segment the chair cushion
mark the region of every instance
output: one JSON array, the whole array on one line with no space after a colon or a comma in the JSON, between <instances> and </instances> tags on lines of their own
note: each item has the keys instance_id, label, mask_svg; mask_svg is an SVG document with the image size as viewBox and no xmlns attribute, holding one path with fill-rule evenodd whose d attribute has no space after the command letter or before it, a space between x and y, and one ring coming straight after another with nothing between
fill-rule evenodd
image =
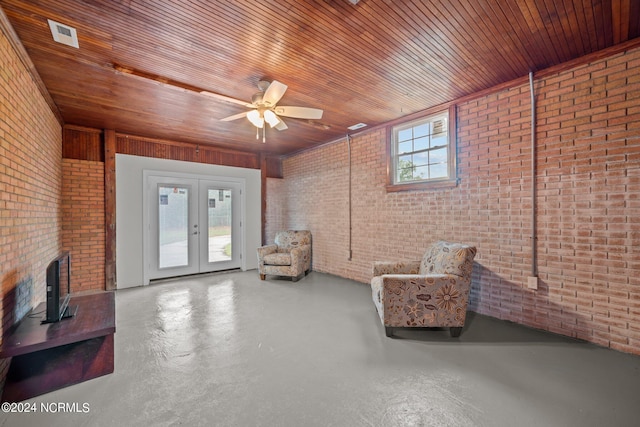
<instances>
[{"instance_id":1,"label":"chair cushion","mask_svg":"<svg viewBox=\"0 0 640 427\"><path fill-rule=\"evenodd\" d=\"M287 266L291 265L291 255L288 253L283 253L277 252L279 253L274 253L263 256L263 260L265 265L272 265Z\"/></svg>"},{"instance_id":2,"label":"chair cushion","mask_svg":"<svg viewBox=\"0 0 640 427\"><path fill-rule=\"evenodd\" d=\"M474 247L458 243L453 243L440 241L432 245L426 252L421 262L419 274L423 275L430 274L451 274L463 277L470 277L476 252L476 248Z\"/></svg>"},{"instance_id":3,"label":"chair cushion","mask_svg":"<svg viewBox=\"0 0 640 427\"><path fill-rule=\"evenodd\" d=\"M311 244L311 235L310 231L306 230L288 230L290 231L277 232L275 239L275 243L278 247L278 252L289 252L293 248Z\"/></svg>"}]
</instances>

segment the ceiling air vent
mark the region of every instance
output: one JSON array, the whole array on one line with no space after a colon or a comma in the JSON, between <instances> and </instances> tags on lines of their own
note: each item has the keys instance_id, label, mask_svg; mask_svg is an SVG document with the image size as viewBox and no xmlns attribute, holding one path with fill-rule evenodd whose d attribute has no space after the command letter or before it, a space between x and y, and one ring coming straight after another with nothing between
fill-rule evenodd
<instances>
[{"instance_id":1,"label":"ceiling air vent","mask_svg":"<svg viewBox=\"0 0 640 427\"><path fill-rule=\"evenodd\" d=\"M360 129L367 126L365 123L359 123L348 127L349 130L355 130Z\"/></svg>"},{"instance_id":2,"label":"ceiling air vent","mask_svg":"<svg viewBox=\"0 0 640 427\"><path fill-rule=\"evenodd\" d=\"M48 19L49 24L53 38L56 42L60 43L77 48L79 47L77 36L76 29L67 25L59 23L55 21Z\"/></svg>"}]
</instances>

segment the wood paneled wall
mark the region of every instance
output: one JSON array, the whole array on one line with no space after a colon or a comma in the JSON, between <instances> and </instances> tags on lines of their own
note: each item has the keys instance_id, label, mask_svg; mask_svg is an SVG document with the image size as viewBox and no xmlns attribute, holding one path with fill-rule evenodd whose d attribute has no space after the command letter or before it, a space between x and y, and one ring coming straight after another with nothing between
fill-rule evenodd
<instances>
[{"instance_id":1,"label":"wood paneled wall","mask_svg":"<svg viewBox=\"0 0 640 427\"><path fill-rule=\"evenodd\" d=\"M80 160L99 161L104 162L104 148L102 140L102 131L98 129L66 125L63 131L63 158Z\"/></svg>"},{"instance_id":2,"label":"wood paneled wall","mask_svg":"<svg viewBox=\"0 0 640 427\"><path fill-rule=\"evenodd\" d=\"M157 158L195 162L220 165L232 166L255 169L260 169L259 156L255 154L238 151L219 149L187 143L160 140L129 135L121 134L117 134L117 153L134 155Z\"/></svg>"},{"instance_id":3,"label":"wood paneled wall","mask_svg":"<svg viewBox=\"0 0 640 427\"><path fill-rule=\"evenodd\" d=\"M210 146L205 146L189 143L169 141L126 134L116 133L116 153L141 156L203 163L257 169L262 167L261 159L259 154L235 150L222 149ZM104 137L103 130L73 125L65 125L63 133L63 158L104 162ZM282 178L282 161L280 157L266 156L266 173L268 178Z\"/></svg>"}]
</instances>

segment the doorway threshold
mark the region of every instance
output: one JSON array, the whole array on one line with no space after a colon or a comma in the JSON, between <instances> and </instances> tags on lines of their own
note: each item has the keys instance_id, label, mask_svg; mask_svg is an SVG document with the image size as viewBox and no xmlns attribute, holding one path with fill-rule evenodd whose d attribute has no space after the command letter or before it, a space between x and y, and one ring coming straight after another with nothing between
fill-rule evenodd
<instances>
[{"instance_id":1,"label":"doorway threshold","mask_svg":"<svg viewBox=\"0 0 640 427\"><path fill-rule=\"evenodd\" d=\"M239 272L242 270L239 268L235 268L231 269L221 270L210 272L199 273L187 275L180 275L150 280L149 284L151 285L156 284L170 282L178 280L183 280L191 278L197 278L216 275L226 274L234 272Z\"/></svg>"}]
</instances>

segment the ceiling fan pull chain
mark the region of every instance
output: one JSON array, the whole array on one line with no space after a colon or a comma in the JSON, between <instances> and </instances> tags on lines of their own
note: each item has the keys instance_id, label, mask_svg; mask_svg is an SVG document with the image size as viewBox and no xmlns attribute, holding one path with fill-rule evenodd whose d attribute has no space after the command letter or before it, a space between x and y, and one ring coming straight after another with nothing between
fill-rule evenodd
<instances>
[{"instance_id":1,"label":"ceiling fan pull chain","mask_svg":"<svg viewBox=\"0 0 640 427\"><path fill-rule=\"evenodd\" d=\"M262 142L265 143L266 143L266 139L265 135L266 131L266 126L264 126L263 129L263 137Z\"/></svg>"},{"instance_id":2,"label":"ceiling fan pull chain","mask_svg":"<svg viewBox=\"0 0 640 427\"><path fill-rule=\"evenodd\" d=\"M256 139L259 139L259 129L260 128L256 127Z\"/></svg>"}]
</instances>

